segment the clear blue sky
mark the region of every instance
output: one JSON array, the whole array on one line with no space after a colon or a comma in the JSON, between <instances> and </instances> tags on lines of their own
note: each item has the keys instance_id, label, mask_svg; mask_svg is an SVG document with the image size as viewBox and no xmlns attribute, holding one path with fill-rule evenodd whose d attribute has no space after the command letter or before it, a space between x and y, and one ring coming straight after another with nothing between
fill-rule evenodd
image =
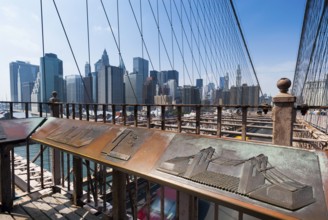
<instances>
[{"instance_id":1,"label":"clear blue sky","mask_svg":"<svg viewBox=\"0 0 328 220\"><path fill-rule=\"evenodd\" d=\"M234 0L235 5L262 88L264 92L273 95L277 94L276 81L281 77L286 76L292 79L295 66L300 35L305 5L305 0ZM0 5L0 64L1 76L0 87L2 91L0 95L0 100L10 99L9 78L9 63L17 60L28 61L39 66L39 60L42 55L41 33L40 26L40 1L36 0L23 1L19 0L1 0ZM68 31L82 74L84 70L84 64L88 60L84 1L79 0L61 1L56 0L57 4ZM56 53L64 62L64 74L69 75L78 73L56 14L52 1L43 1L44 6L45 38L45 51ZM100 5L98 1L90 0L90 16L91 62L92 66L100 57L104 48L108 51L111 65L118 65L118 55L111 34ZM128 70L132 71L132 57L140 56L140 38L131 36L132 31L137 31L136 25L129 25L132 21L124 18L124 13L122 13L121 26L126 28L120 28L122 40L130 43L122 45L123 56L129 57L125 62ZM116 9L108 1L104 1L113 25L114 32L117 33L116 19L110 11ZM119 0L121 7L129 7L127 0L123 1ZM152 19L145 19L145 27L150 22L154 26ZM150 48L150 53L155 53L156 48ZM140 1L132 1L133 5Z\"/></svg>"}]
</instances>

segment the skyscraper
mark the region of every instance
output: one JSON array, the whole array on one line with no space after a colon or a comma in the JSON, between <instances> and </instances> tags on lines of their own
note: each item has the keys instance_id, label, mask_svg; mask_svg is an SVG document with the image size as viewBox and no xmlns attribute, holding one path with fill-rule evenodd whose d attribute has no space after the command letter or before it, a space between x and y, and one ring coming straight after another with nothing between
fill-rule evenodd
<instances>
[{"instance_id":1,"label":"skyscraper","mask_svg":"<svg viewBox=\"0 0 328 220\"><path fill-rule=\"evenodd\" d=\"M149 64L148 60L142 59L144 58L136 57L134 58L133 59L133 72L137 74L141 74L143 78L143 82L142 85L145 82L148 77L149 68Z\"/></svg>"},{"instance_id":2,"label":"skyscraper","mask_svg":"<svg viewBox=\"0 0 328 220\"><path fill-rule=\"evenodd\" d=\"M220 77L219 80L219 88L223 90L224 90L225 86L225 77Z\"/></svg>"},{"instance_id":3,"label":"skyscraper","mask_svg":"<svg viewBox=\"0 0 328 220\"><path fill-rule=\"evenodd\" d=\"M83 89L82 80L79 75L70 75L65 77L66 82L66 86L67 102L70 103L82 103L83 101L83 95L84 91Z\"/></svg>"},{"instance_id":4,"label":"skyscraper","mask_svg":"<svg viewBox=\"0 0 328 220\"><path fill-rule=\"evenodd\" d=\"M135 73L137 72L132 72L132 73L124 75L125 91L125 100L127 104L144 104L143 101L144 101L143 92L143 87L144 83L143 78L143 74Z\"/></svg>"},{"instance_id":5,"label":"skyscraper","mask_svg":"<svg viewBox=\"0 0 328 220\"><path fill-rule=\"evenodd\" d=\"M203 86L203 79L196 79L196 87L198 88L202 88Z\"/></svg>"},{"instance_id":6,"label":"skyscraper","mask_svg":"<svg viewBox=\"0 0 328 220\"><path fill-rule=\"evenodd\" d=\"M99 95L98 88L98 76L100 71L104 71L106 72L108 70L104 70L109 66L109 60L108 55L106 49L104 49L101 59L100 59L94 64L95 68L95 72L93 72L91 73L92 77L92 100L94 103L98 103L99 100L98 95Z\"/></svg>"},{"instance_id":7,"label":"skyscraper","mask_svg":"<svg viewBox=\"0 0 328 220\"><path fill-rule=\"evenodd\" d=\"M177 88L178 88L176 80L172 79L170 79L169 81L168 79L167 85L169 89L169 94L172 98L173 102L174 101L176 100L177 92Z\"/></svg>"},{"instance_id":8,"label":"skyscraper","mask_svg":"<svg viewBox=\"0 0 328 220\"><path fill-rule=\"evenodd\" d=\"M86 78L89 74L90 72L91 74L91 67L89 63L87 62L85 65L85 76Z\"/></svg>"},{"instance_id":9,"label":"skyscraper","mask_svg":"<svg viewBox=\"0 0 328 220\"><path fill-rule=\"evenodd\" d=\"M148 77L145 82L143 88L143 95L144 99L143 103L146 104L154 104L154 97L156 94L156 84L155 80L152 77Z\"/></svg>"},{"instance_id":10,"label":"skyscraper","mask_svg":"<svg viewBox=\"0 0 328 220\"><path fill-rule=\"evenodd\" d=\"M185 85L182 89L181 93L182 97L182 103L185 104L200 104L200 96L199 89L193 86L189 86ZM191 108L192 107L184 107L183 110L185 112L190 112Z\"/></svg>"},{"instance_id":11,"label":"skyscraper","mask_svg":"<svg viewBox=\"0 0 328 220\"><path fill-rule=\"evenodd\" d=\"M45 56L40 58L41 74L40 73L41 87L41 101L44 102L48 102L49 98L51 97L52 91L57 91L58 95L57 97L63 102L66 101L65 98L64 84L63 73L63 65L62 60L58 59L57 55L52 53L46 53Z\"/></svg>"},{"instance_id":12,"label":"skyscraper","mask_svg":"<svg viewBox=\"0 0 328 220\"><path fill-rule=\"evenodd\" d=\"M124 102L124 90L123 75L123 71L121 68L113 66L107 66L103 68L98 72L98 102L100 103L113 104L123 104Z\"/></svg>"},{"instance_id":13,"label":"skyscraper","mask_svg":"<svg viewBox=\"0 0 328 220\"><path fill-rule=\"evenodd\" d=\"M236 83L236 87L241 87L241 71L240 66L239 64L237 70Z\"/></svg>"},{"instance_id":14,"label":"skyscraper","mask_svg":"<svg viewBox=\"0 0 328 220\"><path fill-rule=\"evenodd\" d=\"M37 75L39 71L39 66L31 64L26 62L20 61L15 61L17 62L12 62L9 64L10 72L10 81L11 97L11 101L24 101L29 102L31 93L27 94L23 93L23 89L22 87L27 85L28 83L30 88L31 86L31 82L33 85L36 79ZM25 88L25 92L27 92Z\"/></svg>"},{"instance_id":15,"label":"skyscraper","mask_svg":"<svg viewBox=\"0 0 328 220\"><path fill-rule=\"evenodd\" d=\"M94 64L95 66L95 72L97 72L105 66L109 66L110 65L109 63L109 59L106 49L104 49L101 59L100 59Z\"/></svg>"}]
</instances>

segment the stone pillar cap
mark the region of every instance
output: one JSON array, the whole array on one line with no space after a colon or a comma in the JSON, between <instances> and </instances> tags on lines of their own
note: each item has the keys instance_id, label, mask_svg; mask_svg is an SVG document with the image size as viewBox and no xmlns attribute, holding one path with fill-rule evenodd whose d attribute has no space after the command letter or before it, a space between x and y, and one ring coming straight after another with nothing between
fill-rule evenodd
<instances>
[{"instance_id":1,"label":"stone pillar cap","mask_svg":"<svg viewBox=\"0 0 328 220\"><path fill-rule=\"evenodd\" d=\"M280 91L281 92L274 97L273 96L273 101L274 103L281 102L285 102L289 103L290 102L294 102L296 101L296 97L288 93L288 89L289 89L291 85L291 81L287 78L282 78L277 81L277 87L278 87Z\"/></svg>"}]
</instances>

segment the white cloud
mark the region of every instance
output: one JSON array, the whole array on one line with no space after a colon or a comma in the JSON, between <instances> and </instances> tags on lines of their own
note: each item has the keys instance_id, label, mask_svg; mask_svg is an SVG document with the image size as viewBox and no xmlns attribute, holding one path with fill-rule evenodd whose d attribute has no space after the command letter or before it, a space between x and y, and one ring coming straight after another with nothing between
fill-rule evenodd
<instances>
[{"instance_id":1,"label":"white cloud","mask_svg":"<svg viewBox=\"0 0 328 220\"><path fill-rule=\"evenodd\" d=\"M18 17L18 13L17 11L18 9L12 6L1 6L0 9L0 13L4 19L8 20L12 20L17 18Z\"/></svg>"},{"instance_id":2,"label":"white cloud","mask_svg":"<svg viewBox=\"0 0 328 220\"><path fill-rule=\"evenodd\" d=\"M93 30L96 32L110 32L111 31L110 27L106 27L99 25L97 25L93 27Z\"/></svg>"}]
</instances>

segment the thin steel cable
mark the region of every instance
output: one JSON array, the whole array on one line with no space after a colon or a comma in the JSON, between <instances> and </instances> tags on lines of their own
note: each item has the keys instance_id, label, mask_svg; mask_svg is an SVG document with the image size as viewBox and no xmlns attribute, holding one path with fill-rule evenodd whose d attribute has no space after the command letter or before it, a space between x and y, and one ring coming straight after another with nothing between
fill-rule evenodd
<instances>
[{"instance_id":1,"label":"thin steel cable","mask_svg":"<svg viewBox=\"0 0 328 220\"><path fill-rule=\"evenodd\" d=\"M102 0L100 0L102 7L104 13L108 24L111 30L111 33L115 43L117 49L119 54L119 57L122 62L123 66L125 66L124 61L122 57L122 56L119 44L118 45L118 40L116 38L111 24L107 13L104 5ZM135 99L137 104L138 104L138 100L136 96L136 94L131 82L130 78L128 74L126 74L130 85Z\"/></svg>"},{"instance_id":2,"label":"thin steel cable","mask_svg":"<svg viewBox=\"0 0 328 220\"><path fill-rule=\"evenodd\" d=\"M44 25L43 20L44 22L43 15L43 7L42 0L40 0L40 6L41 22L41 26L42 42L42 50L43 60L42 58L43 67L42 71L44 87L44 100L41 101L45 102L46 100L46 88L45 71L46 70L45 63L45 51L44 34Z\"/></svg>"},{"instance_id":3,"label":"thin steel cable","mask_svg":"<svg viewBox=\"0 0 328 220\"><path fill-rule=\"evenodd\" d=\"M57 6L55 2L55 0L53 0L53 3L57 13L57 15L59 19L63 30L68 44L72 55L76 66L79 73L81 80L82 78L82 83L89 100L91 100L90 97L90 96L87 89L82 76L80 69L78 64L72 47L69 39L64 25L60 14Z\"/></svg>"}]
</instances>

